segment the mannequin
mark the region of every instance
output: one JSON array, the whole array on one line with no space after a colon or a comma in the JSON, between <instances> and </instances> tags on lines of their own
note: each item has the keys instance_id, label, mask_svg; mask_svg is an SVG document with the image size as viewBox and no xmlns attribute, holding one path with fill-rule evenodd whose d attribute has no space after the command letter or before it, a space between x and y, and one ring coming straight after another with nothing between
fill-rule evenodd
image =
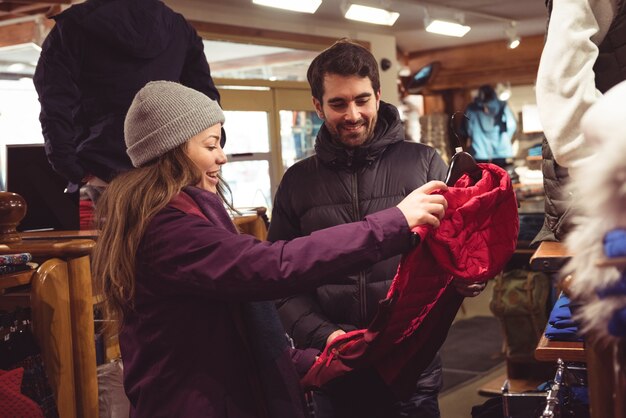
<instances>
[{"instance_id":1,"label":"mannequin","mask_svg":"<svg viewBox=\"0 0 626 418\"><path fill-rule=\"evenodd\" d=\"M468 105L466 112L468 118L467 127L467 132L472 141L469 152L478 162L490 162L502 167L506 167L506 159L513 157L511 139L517 128L517 123L513 114L505 101L499 100L493 87L489 85L484 85L479 88L478 93L473 102Z\"/></svg>"}]
</instances>

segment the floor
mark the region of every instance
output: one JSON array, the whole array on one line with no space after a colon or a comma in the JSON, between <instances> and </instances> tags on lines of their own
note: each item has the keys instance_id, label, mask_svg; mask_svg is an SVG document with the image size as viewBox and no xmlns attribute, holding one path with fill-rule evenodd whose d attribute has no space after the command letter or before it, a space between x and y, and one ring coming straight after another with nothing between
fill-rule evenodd
<instances>
[{"instance_id":1,"label":"floor","mask_svg":"<svg viewBox=\"0 0 626 418\"><path fill-rule=\"evenodd\" d=\"M471 406L483 404L488 398L479 394L479 390L487 386L492 387L498 387L500 380L504 383L505 369L504 363L489 373L477 379L461 385L451 391L439 396L439 402L442 418L471 418ZM457 315L456 320L461 319L466 319L475 316L488 316L493 315L489 309L489 304L492 294L493 280L480 295L474 298L466 298L461 309Z\"/></svg>"}]
</instances>

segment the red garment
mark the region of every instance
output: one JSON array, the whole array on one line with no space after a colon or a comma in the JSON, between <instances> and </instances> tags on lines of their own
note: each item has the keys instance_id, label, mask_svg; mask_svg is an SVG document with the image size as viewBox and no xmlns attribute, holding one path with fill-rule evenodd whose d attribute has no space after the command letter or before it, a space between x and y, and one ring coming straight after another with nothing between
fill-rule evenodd
<instances>
[{"instance_id":1,"label":"red garment","mask_svg":"<svg viewBox=\"0 0 626 418\"><path fill-rule=\"evenodd\" d=\"M79 220L80 224L79 230L87 230L94 229L94 208L92 200L79 200Z\"/></svg>"},{"instance_id":2,"label":"red garment","mask_svg":"<svg viewBox=\"0 0 626 418\"><path fill-rule=\"evenodd\" d=\"M482 178L473 186L468 176L463 176L444 195L448 202L448 208L439 228L418 227L413 230L421 236L421 244L403 258L386 298L380 302L378 313L367 329L353 331L338 337L326 349L301 382L305 388L316 388L354 369L371 366L400 398L412 393L420 373L430 362L443 343L463 298L449 285L453 277L475 281L487 281L501 271L515 250L519 228L516 198L506 171L492 164L479 164L483 172Z\"/></svg>"},{"instance_id":3,"label":"red garment","mask_svg":"<svg viewBox=\"0 0 626 418\"><path fill-rule=\"evenodd\" d=\"M39 406L32 400L21 393L21 387L24 369L20 367L9 371L0 370L0 418L43 418L43 414Z\"/></svg>"}]
</instances>

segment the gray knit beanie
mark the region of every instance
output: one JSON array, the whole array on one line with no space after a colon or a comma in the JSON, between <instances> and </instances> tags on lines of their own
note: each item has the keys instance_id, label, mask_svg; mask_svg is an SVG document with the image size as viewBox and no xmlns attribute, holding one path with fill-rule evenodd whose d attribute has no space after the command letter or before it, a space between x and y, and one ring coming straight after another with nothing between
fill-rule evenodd
<instances>
[{"instance_id":1,"label":"gray knit beanie","mask_svg":"<svg viewBox=\"0 0 626 418\"><path fill-rule=\"evenodd\" d=\"M124 135L128 153L134 167L139 167L186 142L192 137L218 123L224 124L225 117L218 103L202 93L174 82L164 81L153 81L145 85L135 96L126 116L124 124Z\"/></svg>"}]
</instances>

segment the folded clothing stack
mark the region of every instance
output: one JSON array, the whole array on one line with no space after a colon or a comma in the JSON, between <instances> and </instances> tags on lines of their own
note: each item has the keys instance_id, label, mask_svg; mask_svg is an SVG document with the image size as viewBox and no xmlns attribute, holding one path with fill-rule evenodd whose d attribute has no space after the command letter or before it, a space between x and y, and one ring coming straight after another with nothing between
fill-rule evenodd
<instances>
[{"instance_id":1,"label":"folded clothing stack","mask_svg":"<svg viewBox=\"0 0 626 418\"><path fill-rule=\"evenodd\" d=\"M0 274L14 273L15 272L30 270L37 266L33 263L31 263L32 257L31 253L19 253L17 254L0 254Z\"/></svg>"},{"instance_id":2,"label":"folded clothing stack","mask_svg":"<svg viewBox=\"0 0 626 418\"><path fill-rule=\"evenodd\" d=\"M572 320L571 301L565 294L562 294L556 302L550 314L545 333L547 339L559 341L582 341L582 337L578 335L578 325Z\"/></svg>"}]
</instances>

